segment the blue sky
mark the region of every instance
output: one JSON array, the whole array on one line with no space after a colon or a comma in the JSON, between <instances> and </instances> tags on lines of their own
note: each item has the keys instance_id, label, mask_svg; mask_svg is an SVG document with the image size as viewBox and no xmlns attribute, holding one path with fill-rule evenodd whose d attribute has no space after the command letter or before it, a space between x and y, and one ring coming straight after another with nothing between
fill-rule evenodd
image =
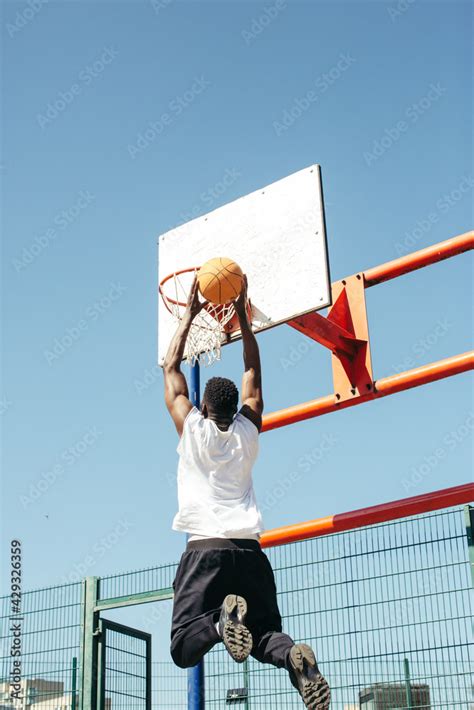
<instances>
[{"instance_id":1,"label":"blue sky","mask_svg":"<svg viewBox=\"0 0 474 710\"><path fill-rule=\"evenodd\" d=\"M187 2L158 0L154 2L51 2L38 6L10 2L3 5L3 374L1 391L3 440L2 563L6 571L8 539L23 540L25 589L76 579L79 570L99 575L178 560L185 537L170 530L175 507L176 435L164 407L161 373L156 369L156 236L193 215L214 208L313 163L322 164L332 279L336 279L466 231L472 226L472 77L469 3L412 1L402 12L396 2ZM472 388L467 374L425 387L263 435L254 482L268 528L363 507L462 483L472 480ZM377 378L470 349L472 261L464 255L367 291L374 372ZM260 335L267 412L331 392L330 354L286 326ZM222 362L202 377L224 374L240 381L241 346L226 348ZM297 482L286 485L295 470Z\"/></svg>"}]
</instances>

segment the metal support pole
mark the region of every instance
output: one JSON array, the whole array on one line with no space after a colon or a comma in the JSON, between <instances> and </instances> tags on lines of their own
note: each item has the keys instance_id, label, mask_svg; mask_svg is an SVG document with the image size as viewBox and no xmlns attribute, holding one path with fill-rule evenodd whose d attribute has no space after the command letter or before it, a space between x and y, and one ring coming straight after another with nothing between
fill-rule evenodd
<instances>
[{"instance_id":1,"label":"metal support pole","mask_svg":"<svg viewBox=\"0 0 474 710\"><path fill-rule=\"evenodd\" d=\"M369 269L364 271L364 279L366 288L400 276L443 260L460 254L474 248L474 230L463 234L420 250L386 263Z\"/></svg>"},{"instance_id":2,"label":"metal support pole","mask_svg":"<svg viewBox=\"0 0 474 710\"><path fill-rule=\"evenodd\" d=\"M202 661L188 670L188 710L204 710L205 706L205 691L204 668L204 661ZM190 400L194 406L200 407L200 366L198 361L191 367L190 378Z\"/></svg>"},{"instance_id":3,"label":"metal support pole","mask_svg":"<svg viewBox=\"0 0 474 710\"><path fill-rule=\"evenodd\" d=\"M244 683L244 687L246 691L246 695L244 705L244 710L249 710L249 665L248 658L244 661L243 665Z\"/></svg>"},{"instance_id":4,"label":"metal support pole","mask_svg":"<svg viewBox=\"0 0 474 710\"><path fill-rule=\"evenodd\" d=\"M190 386L190 399L193 405L199 408L200 406L200 366L198 361L191 367Z\"/></svg>"},{"instance_id":5,"label":"metal support pole","mask_svg":"<svg viewBox=\"0 0 474 710\"><path fill-rule=\"evenodd\" d=\"M470 568L471 570L471 577L473 588L474 586L474 507L470 505L466 505L464 508L464 515L468 547Z\"/></svg>"},{"instance_id":6,"label":"metal support pole","mask_svg":"<svg viewBox=\"0 0 474 710\"><path fill-rule=\"evenodd\" d=\"M99 593L99 577L86 577L82 583L83 588L82 595L82 608L80 662L79 703L80 710L96 710L97 698L97 676L96 672L97 662L97 647L95 634L97 630L99 615L95 610Z\"/></svg>"},{"instance_id":7,"label":"metal support pole","mask_svg":"<svg viewBox=\"0 0 474 710\"><path fill-rule=\"evenodd\" d=\"M71 693L71 710L76 710L77 706L77 657L73 657L72 662L72 670Z\"/></svg>"},{"instance_id":8,"label":"metal support pole","mask_svg":"<svg viewBox=\"0 0 474 710\"><path fill-rule=\"evenodd\" d=\"M409 666L409 662L407 658L405 658L404 661L405 686L406 694L406 706L409 710L413 708L413 704L411 688L410 671Z\"/></svg>"}]
</instances>

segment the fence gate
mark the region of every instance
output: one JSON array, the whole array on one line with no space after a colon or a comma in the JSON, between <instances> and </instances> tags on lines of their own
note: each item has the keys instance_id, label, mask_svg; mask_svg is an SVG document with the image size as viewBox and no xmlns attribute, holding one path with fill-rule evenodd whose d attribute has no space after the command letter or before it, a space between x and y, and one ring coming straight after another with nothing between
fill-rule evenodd
<instances>
[{"instance_id":1,"label":"fence gate","mask_svg":"<svg viewBox=\"0 0 474 710\"><path fill-rule=\"evenodd\" d=\"M98 662L97 687L98 710L151 710L151 635L133 628L103 618L99 619L98 650Z\"/></svg>"}]
</instances>

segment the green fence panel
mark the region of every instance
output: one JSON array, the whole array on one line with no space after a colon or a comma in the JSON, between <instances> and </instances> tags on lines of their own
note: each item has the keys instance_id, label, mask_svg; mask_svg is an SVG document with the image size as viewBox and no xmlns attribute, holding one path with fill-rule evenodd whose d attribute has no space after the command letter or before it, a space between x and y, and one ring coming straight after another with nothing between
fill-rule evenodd
<instances>
[{"instance_id":1,"label":"green fence panel","mask_svg":"<svg viewBox=\"0 0 474 710\"><path fill-rule=\"evenodd\" d=\"M0 709L7 710L30 707L35 710L77 710L77 663L80 653L81 625L81 582L68 584L22 593L22 669L21 694L24 698L24 704L13 705L9 698L10 692L9 679L12 663L10 652L11 645L10 622L10 596L1 597L1 652Z\"/></svg>"}]
</instances>

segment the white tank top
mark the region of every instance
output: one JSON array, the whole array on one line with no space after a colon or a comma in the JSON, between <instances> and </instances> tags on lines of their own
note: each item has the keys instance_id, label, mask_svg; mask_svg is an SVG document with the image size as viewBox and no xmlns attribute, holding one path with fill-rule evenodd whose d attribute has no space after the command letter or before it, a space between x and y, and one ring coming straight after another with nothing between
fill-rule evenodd
<instances>
[{"instance_id":1,"label":"white tank top","mask_svg":"<svg viewBox=\"0 0 474 710\"><path fill-rule=\"evenodd\" d=\"M247 418L238 412L227 431L220 430L212 420L204 417L198 408L193 407L186 418L177 451L179 455L178 476L178 496L179 510L173 521L173 529L199 536L212 537L239 537L255 535L263 531L263 521L256 502L252 479L252 468L258 453L258 428Z\"/></svg>"}]
</instances>

